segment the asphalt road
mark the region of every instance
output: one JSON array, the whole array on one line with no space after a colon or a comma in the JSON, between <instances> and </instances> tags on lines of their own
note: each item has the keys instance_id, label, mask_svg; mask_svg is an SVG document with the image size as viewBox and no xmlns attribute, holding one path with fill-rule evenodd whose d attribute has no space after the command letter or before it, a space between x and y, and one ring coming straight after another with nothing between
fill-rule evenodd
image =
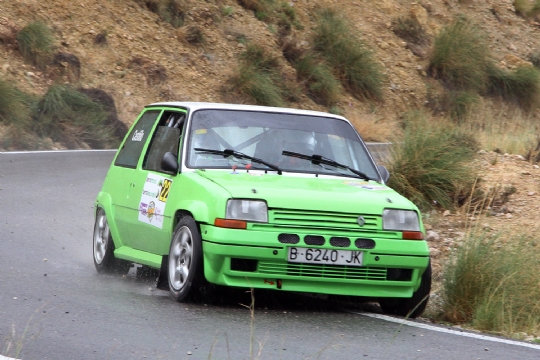
<instances>
[{"instance_id":1,"label":"asphalt road","mask_svg":"<svg viewBox=\"0 0 540 360\"><path fill-rule=\"evenodd\" d=\"M0 153L0 355L27 360L40 359L351 359L540 359L540 346L482 339L467 337L400 324L373 317L343 311L316 299L270 293L256 293L253 324L250 311L239 303L249 305L250 295L240 291L223 294L211 304L180 304L173 301L165 291L154 289L151 278L136 275L135 268L126 276L98 275L94 268L92 256L93 201L101 186L112 157L113 152L54 152L50 153Z\"/></svg>"}]
</instances>

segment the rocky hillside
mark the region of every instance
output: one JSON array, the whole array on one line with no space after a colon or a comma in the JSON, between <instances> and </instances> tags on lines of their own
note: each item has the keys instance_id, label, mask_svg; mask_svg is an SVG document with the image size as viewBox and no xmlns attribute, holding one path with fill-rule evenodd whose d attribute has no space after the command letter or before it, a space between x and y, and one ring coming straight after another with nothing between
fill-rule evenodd
<instances>
[{"instance_id":1,"label":"rocky hillside","mask_svg":"<svg viewBox=\"0 0 540 360\"><path fill-rule=\"evenodd\" d=\"M113 97L121 121L129 125L143 106L150 102L174 100L191 101L247 101L223 89L237 66L239 57L249 43L259 44L278 59L284 78L296 80L296 71L283 56L279 28L270 20L261 21L255 12L247 9L256 0L178 0L182 11L182 18L175 28L150 9L150 0L83 0L79 1L57 0L0 0L0 78L15 84L23 91L41 95L54 83L71 83L78 87L102 89ZM438 81L427 75L427 63L430 47L413 47L393 32L397 17L412 17L423 26L431 40L442 27L461 14L471 19L486 32L494 60L501 66L511 69L528 60L530 55L540 49L540 24L532 19L526 19L516 14L512 0L426 0L414 2L402 0L291 0L288 4L294 11L296 25L292 30L292 35L300 46L308 47L312 39L316 9L323 7L335 8L347 17L354 29L372 51L375 60L381 64L385 75L382 101L368 101L343 92L335 108L354 123L367 140L387 140L394 131L397 121L404 111L425 106L429 99L427 92L441 87ZM43 21L54 30L56 52L73 55L80 61L80 76L58 71L58 67L70 67L70 62L63 59L43 70L24 62L12 35L34 20ZM287 106L328 111L330 107L317 104L302 93ZM485 97L486 106L498 106L498 102Z\"/></svg>"}]
</instances>

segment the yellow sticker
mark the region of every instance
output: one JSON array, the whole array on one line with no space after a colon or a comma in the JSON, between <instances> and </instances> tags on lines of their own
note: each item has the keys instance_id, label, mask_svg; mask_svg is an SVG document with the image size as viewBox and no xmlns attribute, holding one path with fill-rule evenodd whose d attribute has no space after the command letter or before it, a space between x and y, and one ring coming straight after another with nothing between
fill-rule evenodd
<instances>
[{"instance_id":1,"label":"yellow sticker","mask_svg":"<svg viewBox=\"0 0 540 360\"><path fill-rule=\"evenodd\" d=\"M199 129L195 131L195 134L205 134L207 133L207 129Z\"/></svg>"}]
</instances>

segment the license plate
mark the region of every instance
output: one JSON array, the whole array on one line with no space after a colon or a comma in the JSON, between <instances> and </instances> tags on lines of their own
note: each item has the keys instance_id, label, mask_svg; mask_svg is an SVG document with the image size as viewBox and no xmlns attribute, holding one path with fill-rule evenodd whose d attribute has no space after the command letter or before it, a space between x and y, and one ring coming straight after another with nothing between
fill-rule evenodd
<instances>
[{"instance_id":1,"label":"license plate","mask_svg":"<svg viewBox=\"0 0 540 360\"><path fill-rule=\"evenodd\" d=\"M336 250L313 248L289 247L288 250L288 261L296 263L324 264L335 265L362 266L363 260L363 251Z\"/></svg>"}]
</instances>

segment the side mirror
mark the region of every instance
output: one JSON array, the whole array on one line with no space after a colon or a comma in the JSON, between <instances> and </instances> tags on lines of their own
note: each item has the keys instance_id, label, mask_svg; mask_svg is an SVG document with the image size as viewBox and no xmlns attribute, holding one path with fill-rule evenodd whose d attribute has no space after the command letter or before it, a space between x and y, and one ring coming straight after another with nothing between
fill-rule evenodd
<instances>
[{"instance_id":1,"label":"side mirror","mask_svg":"<svg viewBox=\"0 0 540 360\"><path fill-rule=\"evenodd\" d=\"M378 165L377 167L380 174L385 184L386 183L387 183L390 177L390 174L388 170L382 165Z\"/></svg>"},{"instance_id":2,"label":"side mirror","mask_svg":"<svg viewBox=\"0 0 540 360\"><path fill-rule=\"evenodd\" d=\"M174 154L170 152L166 152L163 157L161 163L161 168L163 171L170 172L176 174L178 173L179 166L178 163L178 158Z\"/></svg>"}]
</instances>

